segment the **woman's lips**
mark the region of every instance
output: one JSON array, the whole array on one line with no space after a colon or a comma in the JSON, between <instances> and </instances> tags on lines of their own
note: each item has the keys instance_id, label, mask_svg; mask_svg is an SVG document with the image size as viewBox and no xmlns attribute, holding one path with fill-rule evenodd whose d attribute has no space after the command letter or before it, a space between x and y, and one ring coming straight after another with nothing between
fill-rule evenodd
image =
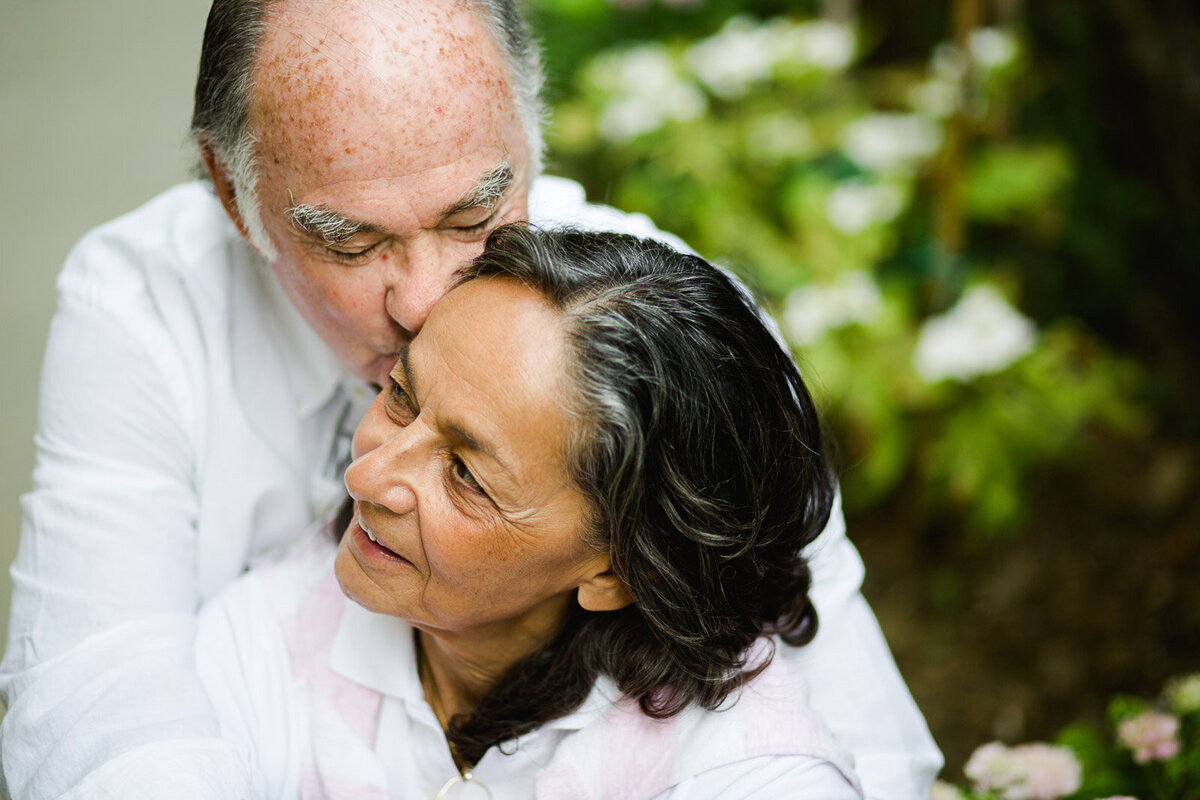
<instances>
[{"instance_id":1,"label":"woman's lips","mask_svg":"<svg viewBox=\"0 0 1200 800\"><path fill-rule=\"evenodd\" d=\"M377 536L360 514L356 514L351 530L351 534L359 550L368 558L381 559L389 561L409 562L397 553L380 543Z\"/></svg>"}]
</instances>

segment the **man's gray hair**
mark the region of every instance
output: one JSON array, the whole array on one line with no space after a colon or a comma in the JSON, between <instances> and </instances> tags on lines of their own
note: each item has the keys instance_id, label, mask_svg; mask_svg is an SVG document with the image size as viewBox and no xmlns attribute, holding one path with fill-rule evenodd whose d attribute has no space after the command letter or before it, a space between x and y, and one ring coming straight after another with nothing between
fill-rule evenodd
<instances>
[{"instance_id":1,"label":"man's gray hair","mask_svg":"<svg viewBox=\"0 0 1200 800\"><path fill-rule=\"evenodd\" d=\"M270 261L274 252L261 220L257 195L257 164L254 157L255 135L249 123L254 64L269 9L282 0L213 0L204 35L194 101L192 135L201 146L208 145L229 173L234 186L238 209L252 244ZM531 178L540 173L544 149L542 130L545 115L540 96L543 80L539 51L513 0L467 0L467 4L479 15L501 53L528 148Z\"/></svg>"}]
</instances>

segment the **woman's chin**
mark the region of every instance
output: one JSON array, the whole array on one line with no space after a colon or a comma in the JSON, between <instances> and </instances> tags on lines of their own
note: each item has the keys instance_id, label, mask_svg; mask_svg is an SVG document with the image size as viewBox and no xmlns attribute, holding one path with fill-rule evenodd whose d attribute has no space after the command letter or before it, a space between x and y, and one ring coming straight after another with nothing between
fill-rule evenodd
<instances>
[{"instance_id":1,"label":"woman's chin","mask_svg":"<svg viewBox=\"0 0 1200 800\"><path fill-rule=\"evenodd\" d=\"M367 610L377 613L395 615L391 593L377 583L363 563L363 554L354 547L352 534L348 531L339 545L335 559L334 569L336 578L343 593L350 599Z\"/></svg>"}]
</instances>

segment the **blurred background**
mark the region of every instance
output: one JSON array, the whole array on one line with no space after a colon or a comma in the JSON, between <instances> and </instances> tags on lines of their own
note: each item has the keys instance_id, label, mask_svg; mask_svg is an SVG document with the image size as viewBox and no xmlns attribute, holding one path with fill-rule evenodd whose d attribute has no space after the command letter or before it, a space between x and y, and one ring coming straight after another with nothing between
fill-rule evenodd
<instances>
[{"instance_id":1,"label":"blurred background","mask_svg":"<svg viewBox=\"0 0 1200 800\"><path fill-rule=\"evenodd\" d=\"M946 776L960 781L966 757L983 741L1051 740L1078 723L1104 733L1113 696L1155 697L1169 677L1200 671L1200 330L1193 317L1200 290L1200 13L1191 2L967 0L923 3L868 0L529 0L526 6L544 43L550 81L549 171L579 180L594 200L641 212L744 277L778 316L835 437L850 534L867 562L866 594L947 759ZM187 122L206 2L9 0L0 7L0 143L3 147L3 399L0 561L15 555L21 493L29 487L38 367L53 303L53 279L69 247L87 228L134 207L189 173Z\"/></svg>"}]
</instances>

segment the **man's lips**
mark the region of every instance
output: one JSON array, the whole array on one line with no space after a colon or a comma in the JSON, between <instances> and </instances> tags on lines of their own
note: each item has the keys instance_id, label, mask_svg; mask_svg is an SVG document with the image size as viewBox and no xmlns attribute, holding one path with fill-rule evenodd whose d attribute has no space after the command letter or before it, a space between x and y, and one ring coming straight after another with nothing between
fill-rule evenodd
<instances>
[{"instance_id":1,"label":"man's lips","mask_svg":"<svg viewBox=\"0 0 1200 800\"><path fill-rule=\"evenodd\" d=\"M392 350L387 350L375 348L370 348L370 360L361 362L356 366L346 366L347 370L366 382L381 386L387 385L389 375L400 356L402 347Z\"/></svg>"}]
</instances>

